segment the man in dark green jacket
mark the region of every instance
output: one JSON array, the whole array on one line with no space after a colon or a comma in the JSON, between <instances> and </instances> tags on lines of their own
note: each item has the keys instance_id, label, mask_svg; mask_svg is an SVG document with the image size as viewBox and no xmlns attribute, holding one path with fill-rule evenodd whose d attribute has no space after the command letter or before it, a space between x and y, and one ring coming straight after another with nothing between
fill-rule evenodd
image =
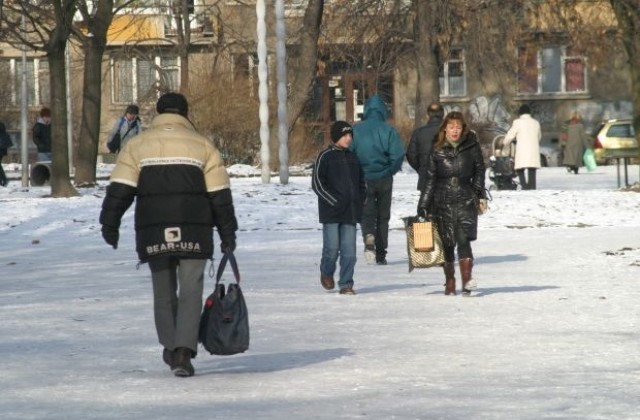
<instances>
[{"instance_id":1,"label":"man in dark green jacket","mask_svg":"<svg viewBox=\"0 0 640 420\"><path fill-rule=\"evenodd\" d=\"M378 95L369 98L365 104L363 121L354 126L354 138L350 148L357 156L362 166L367 188L366 201L361 225L363 237L365 244L365 252L368 262L372 263L374 256L377 265L387 265L386 257L388 244L388 229L392 197L393 177L401 168L405 153L403 141L396 129L386 122L388 115L386 105Z\"/></svg>"}]
</instances>

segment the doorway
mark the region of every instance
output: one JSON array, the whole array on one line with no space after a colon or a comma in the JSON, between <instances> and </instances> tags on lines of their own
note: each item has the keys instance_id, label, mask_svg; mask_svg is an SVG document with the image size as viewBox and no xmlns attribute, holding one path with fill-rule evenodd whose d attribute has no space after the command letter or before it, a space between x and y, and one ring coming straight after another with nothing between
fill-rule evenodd
<instances>
[{"instance_id":1,"label":"doorway","mask_svg":"<svg viewBox=\"0 0 640 420\"><path fill-rule=\"evenodd\" d=\"M372 73L347 73L320 77L316 79L313 96L309 102L310 108L307 113L307 122L324 132L323 141L329 141L329 128L332 123L339 120L343 120L353 124L363 119L365 101L371 96L377 94L381 96L387 105L391 113L393 109L393 82L391 76L378 76Z\"/></svg>"}]
</instances>

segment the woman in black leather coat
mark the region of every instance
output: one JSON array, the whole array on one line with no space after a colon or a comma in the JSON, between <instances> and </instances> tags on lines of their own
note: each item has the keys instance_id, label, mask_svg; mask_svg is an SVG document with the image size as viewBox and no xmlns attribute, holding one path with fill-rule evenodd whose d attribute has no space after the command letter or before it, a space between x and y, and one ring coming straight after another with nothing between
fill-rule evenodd
<instances>
[{"instance_id":1,"label":"woman in black leather coat","mask_svg":"<svg viewBox=\"0 0 640 420\"><path fill-rule=\"evenodd\" d=\"M445 295L456 295L455 269L454 265L456 245L462 280L462 291L465 296L477 287L471 276L473 263L473 255L470 242L477 238L478 213L478 201L485 198L485 167L481 149L476 134L467 127L462 113L455 111L448 114L443 121L438 132L433 150L427 163L426 174L427 181L418 203L418 215L433 219L443 242L445 258L444 270L446 282L445 287Z\"/></svg>"}]
</instances>

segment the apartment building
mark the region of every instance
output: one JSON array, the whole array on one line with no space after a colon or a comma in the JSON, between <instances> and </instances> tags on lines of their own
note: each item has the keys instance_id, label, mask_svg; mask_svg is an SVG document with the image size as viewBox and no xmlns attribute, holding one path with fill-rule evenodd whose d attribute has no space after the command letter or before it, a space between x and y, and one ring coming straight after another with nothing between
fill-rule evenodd
<instances>
[{"instance_id":1,"label":"apartment building","mask_svg":"<svg viewBox=\"0 0 640 420\"><path fill-rule=\"evenodd\" d=\"M106 152L107 133L129 103L140 105L143 126L154 116L154 104L160 93L169 90L185 90L183 84L188 83L187 92L203 111L193 117L199 128L219 140L235 130L243 130L242 139L258 144L256 13L255 0L189 0L187 4L189 39L186 46L180 25L174 17L179 13L170 0L140 0L118 11L109 30L108 47L103 60L101 142L101 153ZM462 110L468 114L473 124L489 136L506 131L515 115L513 111L523 103L530 104L543 127L545 141L551 142L558 138L564 122L574 110L581 111L588 129L603 119L632 115L630 79L624 52L604 34L600 47L577 45L552 22L522 14L530 29L513 50L505 49L504 56L516 63L511 71L480 72L476 54L472 59L464 39L451 45L447 55L439 63L440 100L448 110ZM407 138L415 122L417 74L409 27L406 36L387 42L396 45L383 62L373 60L361 32L346 32L340 14L341 0L330 0L326 2L315 81L308 104L290 139L291 147L308 148L310 152L327 140L326 129L334 121L340 119L356 122L361 118L365 100L372 94L380 94L388 104L393 122ZM3 44L0 48L0 70L4 108L0 114L14 134L19 128L18 108L21 102L22 51ZM40 106L49 104L48 65L45 57L28 51L26 62L29 110L33 120ZM296 75L296 60L301 54L297 42L306 0L284 1L287 30L288 75L292 81ZM78 135L82 94L82 51L72 39L69 43L69 75L74 137ZM271 106L275 111L275 42L273 2L267 1L268 59ZM237 121L221 131L225 119ZM486 45L495 49L504 46Z\"/></svg>"}]
</instances>

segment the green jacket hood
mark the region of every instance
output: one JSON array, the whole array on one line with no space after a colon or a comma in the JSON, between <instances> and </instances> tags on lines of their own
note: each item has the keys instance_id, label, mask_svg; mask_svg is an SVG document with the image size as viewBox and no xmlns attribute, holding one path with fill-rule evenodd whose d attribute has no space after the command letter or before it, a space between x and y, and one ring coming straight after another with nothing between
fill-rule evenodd
<instances>
[{"instance_id":1,"label":"green jacket hood","mask_svg":"<svg viewBox=\"0 0 640 420\"><path fill-rule=\"evenodd\" d=\"M376 95L370 97L365 104L364 113L364 120L369 120L374 119L382 121L386 121L388 116L387 108L384 102L380 96Z\"/></svg>"}]
</instances>

